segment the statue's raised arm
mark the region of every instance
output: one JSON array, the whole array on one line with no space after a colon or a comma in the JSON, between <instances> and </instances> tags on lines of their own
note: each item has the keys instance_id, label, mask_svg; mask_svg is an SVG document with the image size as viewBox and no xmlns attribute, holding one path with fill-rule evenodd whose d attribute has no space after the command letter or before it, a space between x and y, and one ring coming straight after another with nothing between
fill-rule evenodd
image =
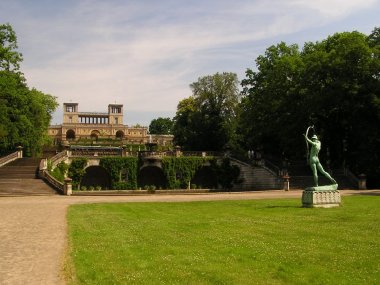
<instances>
[{"instance_id":1,"label":"statue's raised arm","mask_svg":"<svg viewBox=\"0 0 380 285\"><path fill-rule=\"evenodd\" d=\"M307 129L305 134L304 135L306 142L307 160L307 164L309 164L309 142L311 142L308 137L308 134L310 129L314 129L314 126L309 126Z\"/></svg>"}]
</instances>

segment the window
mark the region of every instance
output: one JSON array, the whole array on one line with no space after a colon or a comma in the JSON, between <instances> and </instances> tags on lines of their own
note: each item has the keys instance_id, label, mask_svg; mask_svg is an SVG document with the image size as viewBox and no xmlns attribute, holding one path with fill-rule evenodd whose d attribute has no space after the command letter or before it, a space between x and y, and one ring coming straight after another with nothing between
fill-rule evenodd
<instances>
[{"instance_id":1,"label":"window","mask_svg":"<svg viewBox=\"0 0 380 285\"><path fill-rule=\"evenodd\" d=\"M114 118L114 124L118 124L118 118L116 118L118 117Z\"/></svg>"},{"instance_id":2,"label":"window","mask_svg":"<svg viewBox=\"0 0 380 285\"><path fill-rule=\"evenodd\" d=\"M74 106L66 106L66 112L74 112Z\"/></svg>"}]
</instances>

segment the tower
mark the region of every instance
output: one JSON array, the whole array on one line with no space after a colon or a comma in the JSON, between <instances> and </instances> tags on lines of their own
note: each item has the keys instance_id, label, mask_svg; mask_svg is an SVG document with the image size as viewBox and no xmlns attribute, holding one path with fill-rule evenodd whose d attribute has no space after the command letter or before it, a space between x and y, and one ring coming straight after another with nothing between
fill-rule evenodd
<instances>
[{"instance_id":1,"label":"tower","mask_svg":"<svg viewBox=\"0 0 380 285\"><path fill-rule=\"evenodd\" d=\"M122 125L123 123L123 105L121 104L109 104L108 106L109 124L114 125Z\"/></svg>"},{"instance_id":2,"label":"tower","mask_svg":"<svg viewBox=\"0 0 380 285\"><path fill-rule=\"evenodd\" d=\"M63 106L63 123L78 123L78 103L64 103Z\"/></svg>"}]
</instances>

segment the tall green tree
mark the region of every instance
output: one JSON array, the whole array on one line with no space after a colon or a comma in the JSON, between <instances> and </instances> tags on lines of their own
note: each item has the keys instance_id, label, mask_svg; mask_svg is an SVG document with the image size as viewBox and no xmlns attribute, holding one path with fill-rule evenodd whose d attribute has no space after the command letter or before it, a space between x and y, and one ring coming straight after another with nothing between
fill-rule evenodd
<instances>
[{"instance_id":1,"label":"tall green tree","mask_svg":"<svg viewBox=\"0 0 380 285\"><path fill-rule=\"evenodd\" d=\"M186 149L197 150L209 150L220 151L229 148L234 144L235 138L236 121L238 106L240 99L239 84L236 73L217 73L213 75L201 77L195 82L190 85L193 95L189 98L183 100L179 103L174 121L174 128L175 142Z\"/></svg>"},{"instance_id":2,"label":"tall green tree","mask_svg":"<svg viewBox=\"0 0 380 285\"><path fill-rule=\"evenodd\" d=\"M348 166L357 173L365 172L373 177L380 176L380 159L379 155L380 139L379 127L380 123L380 61L379 30L377 27L370 36L357 32L337 33L320 42L306 43L301 51L296 45L287 46L283 43L269 47L264 55L256 58L257 70L247 69L246 77L242 82L243 90L242 113L240 124L243 135L242 143L246 143L247 148L261 148L268 153L285 156L289 158L301 158L304 154L302 134L308 125L314 125L323 142L322 155L329 159L334 167Z\"/></svg>"},{"instance_id":3,"label":"tall green tree","mask_svg":"<svg viewBox=\"0 0 380 285\"><path fill-rule=\"evenodd\" d=\"M0 152L4 153L12 150L18 145L24 146L26 154L32 155L36 155L40 153L43 144L48 140L47 131L51 118L53 112L58 105L55 97L41 92L33 88L31 90L27 85L25 79L19 68L22 56L17 50L17 37L10 24L0 25Z\"/></svg>"},{"instance_id":4,"label":"tall green tree","mask_svg":"<svg viewBox=\"0 0 380 285\"><path fill-rule=\"evenodd\" d=\"M13 71L18 71L22 60L22 54L17 51L18 46L17 43L17 38L15 33L13 29L10 24L4 24L0 26L0 70Z\"/></svg>"},{"instance_id":5,"label":"tall green tree","mask_svg":"<svg viewBox=\"0 0 380 285\"><path fill-rule=\"evenodd\" d=\"M158 134L165 135L172 134L173 123L172 119L159 117L160 118L154 119L152 120L149 126L149 133L152 134Z\"/></svg>"}]
</instances>

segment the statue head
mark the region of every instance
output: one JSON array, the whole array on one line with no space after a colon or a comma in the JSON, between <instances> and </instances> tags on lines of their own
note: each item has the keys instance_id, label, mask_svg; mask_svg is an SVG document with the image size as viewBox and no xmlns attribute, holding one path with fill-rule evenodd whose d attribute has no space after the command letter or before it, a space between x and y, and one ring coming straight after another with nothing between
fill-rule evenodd
<instances>
[{"instance_id":1,"label":"statue head","mask_svg":"<svg viewBox=\"0 0 380 285\"><path fill-rule=\"evenodd\" d=\"M317 135L314 134L311 138L311 140L318 140L318 139Z\"/></svg>"}]
</instances>

